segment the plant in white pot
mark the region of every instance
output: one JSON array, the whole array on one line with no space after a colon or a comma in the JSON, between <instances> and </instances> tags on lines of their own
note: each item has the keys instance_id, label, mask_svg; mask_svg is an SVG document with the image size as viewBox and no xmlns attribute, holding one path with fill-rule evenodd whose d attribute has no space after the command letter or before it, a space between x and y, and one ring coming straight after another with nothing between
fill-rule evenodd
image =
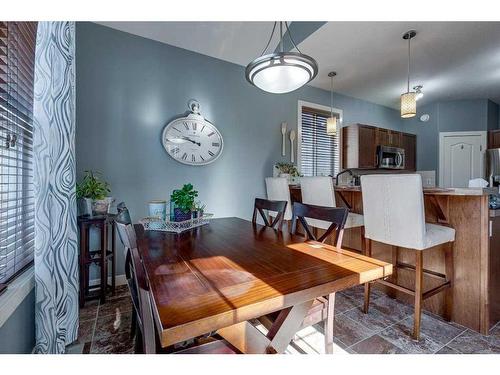
<instances>
[{"instance_id":1,"label":"plant in white pot","mask_svg":"<svg viewBox=\"0 0 500 375\"><path fill-rule=\"evenodd\" d=\"M76 195L79 202L81 215L100 214L106 214L113 199L106 195L111 191L107 182L102 180L98 177L99 173L91 171L85 171L85 174L81 182L76 184Z\"/></svg>"},{"instance_id":2,"label":"plant in white pot","mask_svg":"<svg viewBox=\"0 0 500 375\"><path fill-rule=\"evenodd\" d=\"M299 177L299 174L297 168L294 164L288 163L280 162L275 164L275 168L279 171L279 177L286 177L290 183L294 182L296 177Z\"/></svg>"}]
</instances>

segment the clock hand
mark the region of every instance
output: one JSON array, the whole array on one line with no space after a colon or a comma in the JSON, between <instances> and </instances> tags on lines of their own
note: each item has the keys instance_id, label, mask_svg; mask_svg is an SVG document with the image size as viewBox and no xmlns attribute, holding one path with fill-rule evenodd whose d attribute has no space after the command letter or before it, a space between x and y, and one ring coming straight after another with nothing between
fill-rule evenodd
<instances>
[{"instance_id":1,"label":"clock hand","mask_svg":"<svg viewBox=\"0 0 500 375\"><path fill-rule=\"evenodd\" d=\"M201 147L201 143L199 142L197 142L187 137L183 136L182 138L185 140L197 145Z\"/></svg>"}]
</instances>

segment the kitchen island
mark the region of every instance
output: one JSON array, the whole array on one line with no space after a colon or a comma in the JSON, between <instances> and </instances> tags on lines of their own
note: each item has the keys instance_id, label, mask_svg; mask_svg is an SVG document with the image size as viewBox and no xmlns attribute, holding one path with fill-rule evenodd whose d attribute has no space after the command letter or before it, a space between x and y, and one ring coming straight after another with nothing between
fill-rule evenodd
<instances>
[{"instance_id":1,"label":"kitchen island","mask_svg":"<svg viewBox=\"0 0 500 375\"><path fill-rule=\"evenodd\" d=\"M454 276L452 282L453 300L451 320L483 334L488 334L489 329L500 320L500 217L490 213L488 205L488 194L481 189L458 188L454 189L428 188L424 190L425 214L427 222L453 227L456 231L453 257L454 267ZM338 186L335 190L337 205L346 207L355 213L363 214L362 193L359 186ZM436 247L424 252L424 268L440 273L444 273L444 251ZM361 251L361 231L358 227L345 230L343 242L343 247ZM441 292L424 301L424 309L442 316L444 312L444 299ZM391 246L373 241L372 248L372 257L389 262L393 259ZM398 272L398 283L413 290L414 273L410 270L400 268ZM400 247L398 260L403 263L414 264L414 253ZM388 294L410 303L414 302L410 296L388 289L382 285L376 285ZM438 285L440 280L426 274L424 278L424 289L428 290ZM300 201L300 186L290 186L292 200Z\"/></svg>"}]
</instances>

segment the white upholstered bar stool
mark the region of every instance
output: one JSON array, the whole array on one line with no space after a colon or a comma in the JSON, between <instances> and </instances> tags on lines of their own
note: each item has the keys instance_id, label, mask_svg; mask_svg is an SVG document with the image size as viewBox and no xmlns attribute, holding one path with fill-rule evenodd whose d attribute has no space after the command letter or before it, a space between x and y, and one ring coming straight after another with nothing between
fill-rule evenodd
<instances>
[{"instance_id":1,"label":"white upholstered bar stool","mask_svg":"<svg viewBox=\"0 0 500 375\"><path fill-rule=\"evenodd\" d=\"M392 246L393 275L391 281L381 280L379 282L389 287L407 294L414 296L414 321L413 338L418 340L420 335L420 329L422 301L442 291L446 291L445 300L445 318L450 319L452 303L451 282L453 278L453 243L455 239L455 229L439 225L425 223L424 200L421 176L417 174L395 174L393 175L369 175L361 176L361 182L363 203L366 245L366 255L371 256L371 241L381 242ZM423 268L423 251L432 248L445 243L445 274L427 270ZM415 269L415 286L414 290L402 286L397 284L397 268ZM415 252L415 266L398 261L398 251L400 247L410 249ZM424 273L443 279L443 284L424 292L423 287L423 277ZM370 293L370 283L365 285L365 300L364 311L368 312Z\"/></svg>"},{"instance_id":2,"label":"white upholstered bar stool","mask_svg":"<svg viewBox=\"0 0 500 375\"><path fill-rule=\"evenodd\" d=\"M333 178L331 177L315 176L317 177L302 177L300 181L301 185L302 203L327 207L336 207L335 191L334 190ZM347 220L344 229L360 227L362 230L361 234L362 236L362 248L364 245L363 226L364 224L363 215L349 212ZM324 230L328 229L331 223L319 220L311 219L306 219L310 226ZM339 244L340 247L343 244Z\"/></svg>"},{"instance_id":3,"label":"white upholstered bar stool","mask_svg":"<svg viewBox=\"0 0 500 375\"><path fill-rule=\"evenodd\" d=\"M267 199L273 201L286 201L287 203L283 219L287 224L289 233L291 229L292 209L288 179L285 177L266 177L265 180L267 195ZM274 219L278 213L272 211L267 212ZM283 228L277 228L281 230Z\"/></svg>"}]
</instances>

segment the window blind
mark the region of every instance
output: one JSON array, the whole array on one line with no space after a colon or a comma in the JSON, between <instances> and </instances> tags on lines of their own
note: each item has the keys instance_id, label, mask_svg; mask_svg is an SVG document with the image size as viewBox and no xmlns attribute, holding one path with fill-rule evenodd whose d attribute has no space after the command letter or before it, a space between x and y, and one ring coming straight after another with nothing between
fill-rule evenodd
<instances>
[{"instance_id":1,"label":"window blind","mask_svg":"<svg viewBox=\"0 0 500 375\"><path fill-rule=\"evenodd\" d=\"M5 284L25 267L33 261L34 251L34 202L33 179L33 94L35 45L37 22L0 22L0 292L5 288Z\"/></svg>"},{"instance_id":2,"label":"window blind","mask_svg":"<svg viewBox=\"0 0 500 375\"><path fill-rule=\"evenodd\" d=\"M339 131L336 136L331 136L326 133L326 123L330 113L315 109L306 107L302 107L301 120L301 154L300 171L303 176L335 176L339 173L340 163L339 136Z\"/></svg>"}]
</instances>

